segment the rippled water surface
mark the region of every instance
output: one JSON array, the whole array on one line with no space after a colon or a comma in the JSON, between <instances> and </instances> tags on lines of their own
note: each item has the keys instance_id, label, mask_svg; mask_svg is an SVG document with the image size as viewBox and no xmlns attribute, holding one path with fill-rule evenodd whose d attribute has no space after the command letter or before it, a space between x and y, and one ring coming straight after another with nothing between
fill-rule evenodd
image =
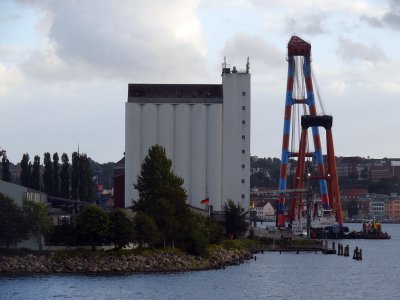
<instances>
[{"instance_id":1,"label":"rippled water surface","mask_svg":"<svg viewBox=\"0 0 400 300\"><path fill-rule=\"evenodd\" d=\"M0 299L355 299L400 299L400 225L390 224L383 224L383 229L391 234L392 240L344 240L339 242L350 245L351 254L356 245L363 249L363 261L356 261L348 257L310 253L280 253L265 252L257 255L257 260L221 270L168 274L117 276L89 276L61 275L14 277L0 277ZM351 227L361 228L361 224L351 224Z\"/></svg>"}]
</instances>

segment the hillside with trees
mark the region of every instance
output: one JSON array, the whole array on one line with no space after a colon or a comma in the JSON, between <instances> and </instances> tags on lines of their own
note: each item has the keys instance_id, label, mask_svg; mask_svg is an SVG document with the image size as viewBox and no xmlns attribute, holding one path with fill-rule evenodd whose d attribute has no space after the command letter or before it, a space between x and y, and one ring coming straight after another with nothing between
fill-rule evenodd
<instances>
[{"instance_id":1,"label":"hillside with trees","mask_svg":"<svg viewBox=\"0 0 400 300\"><path fill-rule=\"evenodd\" d=\"M389 195L393 193L400 194L400 179L396 174L391 172L390 165L391 159L365 159L358 157L337 157L337 167L345 171L339 178L339 185L341 189L358 188L362 188L367 189L369 193L376 193ZM280 173L280 158L260 158L253 156L251 159L251 168L252 174L250 178L250 184L251 188L265 188L278 189ZM293 182L293 178L296 168L296 160L289 158L288 171L288 176L287 181L289 185ZM312 160L306 162L306 172L316 176L317 171L315 162ZM379 168L375 165L379 165L380 171L385 171L380 179L373 176L373 169ZM318 189L318 181L313 181L309 184L317 191ZM397 161L400 159L392 159Z\"/></svg>"}]
</instances>

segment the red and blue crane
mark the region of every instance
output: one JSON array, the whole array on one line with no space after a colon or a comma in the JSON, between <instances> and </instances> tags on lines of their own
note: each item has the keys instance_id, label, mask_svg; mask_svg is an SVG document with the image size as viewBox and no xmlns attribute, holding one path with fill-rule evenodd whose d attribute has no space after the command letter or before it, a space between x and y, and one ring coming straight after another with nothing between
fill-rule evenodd
<instances>
[{"instance_id":1,"label":"red and blue crane","mask_svg":"<svg viewBox=\"0 0 400 300\"><path fill-rule=\"evenodd\" d=\"M291 222L295 220L297 210L298 219L301 217L301 197L291 197L290 210L285 212L285 191L288 187L288 181L289 160L297 158L295 175L292 188L296 190L304 189L309 180L319 180L319 191L324 211L333 211L337 221L341 227L343 223L334 151L332 132L332 116L325 115L322 99L319 97L322 113L317 112L313 84L313 79L311 67L311 45L297 36L292 36L288 44L288 71L284 118L282 150L279 187L280 193L278 201L277 222L280 227L285 226L286 221ZM327 161L327 170L324 164L324 156L322 152L319 127L323 127L326 131ZM317 174L312 176L306 168L306 160L313 158L316 165ZM314 151L310 151L308 133L311 126ZM301 119L301 126L296 127L296 123L300 123Z\"/></svg>"}]
</instances>

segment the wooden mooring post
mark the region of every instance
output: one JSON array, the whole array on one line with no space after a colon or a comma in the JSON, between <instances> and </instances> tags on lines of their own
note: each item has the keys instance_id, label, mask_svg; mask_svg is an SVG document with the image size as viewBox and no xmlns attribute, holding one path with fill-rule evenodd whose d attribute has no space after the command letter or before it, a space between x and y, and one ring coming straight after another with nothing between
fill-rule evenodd
<instances>
[{"instance_id":1,"label":"wooden mooring post","mask_svg":"<svg viewBox=\"0 0 400 300\"><path fill-rule=\"evenodd\" d=\"M356 248L354 250L353 259L358 260L362 260L362 250L360 247L359 249L357 245Z\"/></svg>"},{"instance_id":2,"label":"wooden mooring post","mask_svg":"<svg viewBox=\"0 0 400 300\"><path fill-rule=\"evenodd\" d=\"M344 256L349 256L349 247L348 245L344 246L343 244L338 243L338 248L337 255Z\"/></svg>"}]
</instances>

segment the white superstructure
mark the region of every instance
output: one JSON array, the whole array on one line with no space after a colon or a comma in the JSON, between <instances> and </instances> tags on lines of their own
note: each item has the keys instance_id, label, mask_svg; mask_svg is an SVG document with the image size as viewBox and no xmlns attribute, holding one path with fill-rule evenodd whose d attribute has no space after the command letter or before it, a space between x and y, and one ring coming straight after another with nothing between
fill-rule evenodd
<instances>
[{"instance_id":1,"label":"white superstructure","mask_svg":"<svg viewBox=\"0 0 400 300\"><path fill-rule=\"evenodd\" d=\"M222 74L222 85L162 84L130 84L126 106L125 151L125 207L130 206L132 199L138 199L138 192L132 187L140 171L141 164L148 152L149 147L156 144L162 145L166 150L167 156L173 161L173 172L184 179L184 186L188 194L188 201L190 205L205 208L200 203L201 199L209 198L209 204L213 206L213 210L222 210L224 202L228 199L232 199L247 210L249 201L250 176L250 76L248 69L244 72L238 72L225 67Z\"/></svg>"}]
</instances>

